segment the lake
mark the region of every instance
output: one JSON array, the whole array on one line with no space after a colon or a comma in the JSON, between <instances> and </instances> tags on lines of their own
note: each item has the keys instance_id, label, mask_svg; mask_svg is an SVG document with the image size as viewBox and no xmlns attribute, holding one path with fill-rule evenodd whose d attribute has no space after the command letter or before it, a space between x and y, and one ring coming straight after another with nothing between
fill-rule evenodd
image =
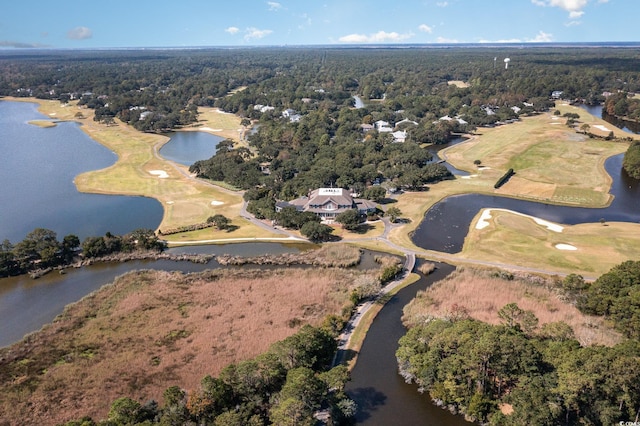
<instances>
[{"instance_id":1,"label":"lake","mask_svg":"<svg viewBox=\"0 0 640 426\"><path fill-rule=\"evenodd\" d=\"M38 227L50 229L56 232L59 239L68 234L75 234L82 240L89 236L104 235L107 231L116 234L124 234L138 228L156 229L163 217L163 209L159 201L150 198L79 193L74 183L74 178L83 172L105 168L115 163L116 155L87 136L75 122L58 123L56 127L44 128L29 124L28 121L50 119L37 111L37 105L32 103L0 101L0 152L0 200L0 241L8 239L13 243L23 240L27 233Z\"/></svg>"},{"instance_id":2,"label":"lake","mask_svg":"<svg viewBox=\"0 0 640 426\"><path fill-rule=\"evenodd\" d=\"M166 159L183 165L190 166L197 161L208 159L216 153L216 147L218 143L224 140L224 138L201 131L185 131L183 132L176 132L169 134L170 140L161 147L159 154Z\"/></svg>"}]
</instances>

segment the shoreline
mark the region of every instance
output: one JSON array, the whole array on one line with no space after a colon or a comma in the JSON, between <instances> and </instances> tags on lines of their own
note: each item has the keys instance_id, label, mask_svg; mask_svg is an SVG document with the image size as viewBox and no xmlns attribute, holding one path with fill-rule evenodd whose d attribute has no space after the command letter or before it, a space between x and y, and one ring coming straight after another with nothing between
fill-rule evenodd
<instances>
[{"instance_id":1,"label":"shoreline","mask_svg":"<svg viewBox=\"0 0 640 426\"><path fill-rule=\"evenodd\" d=\"M187 168L163 158L158 153L159 148L169 141L169 137L159 134L141 132L117 120L116 125L107 126L93 121L93 111L72 104L62 104L58 101L29 98L3 97L2 101L31 103L36 105L38 112L47 117L55 117L57 122L77 122L81 130L95 142L114 152L117 157L116 162L109 167L79 174L73 180L79 192L113 195L142 196L156 199L163 206L163 217L155 231L165 228L174 228L204 221L213 214L222 214L230 218L238 227L232 238L278 238L278 233L259 228L241 214L243 201L241 192L231 191L196 178L189 173ZM212 230L207 239L225 239L226 233ZM163 175L155 175L150 172L164 171ZM82 112L83 118L74 117L77 112ZM204 126L214 128L206 121ZM196 128L188 131L202 131ZM233 115L233 120L241 120ZM233 132L238 133L235 126ZM212 204L212 199L218 203ZM226 121L230 120L224 115Z\"/></svg>"}]
</instances>

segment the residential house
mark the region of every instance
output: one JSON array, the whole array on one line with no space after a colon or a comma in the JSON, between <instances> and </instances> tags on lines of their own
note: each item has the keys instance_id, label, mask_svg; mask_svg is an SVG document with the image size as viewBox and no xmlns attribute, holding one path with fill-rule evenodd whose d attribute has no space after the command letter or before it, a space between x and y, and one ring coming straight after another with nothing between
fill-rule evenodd
<instances>
[{"instance_id":1,"label":"residential house","mask_svg":"<svg viewBox=\"0 0 640 426\"><path fill-rule=\"evenodd\" d=\"M290 122L299 122L302 117L302 116L292 109L287 109L282 112L282 117L287 118L288 118Z\"/></svg>"},{"instance_id":2,"label":"residential house","mask_svg":"<svg viewBox=\"0 0 640 426\"><path fill-rule=\"evenodd\" d=\"M379 132L389 132L389 133L393 131L393 128L391 127L389 122L383 120L379 120L374 123L375 127L378 131Z\"/></svg>"},{"instance_id":3,"label":"residential house","mask_svg":"<svg viewBox=\"0 0 640 426\"><path fill-rule=\"evenodd\" d=\"M392 133L394 143L404 143L406 140L408 135L406 131L396 131Z\"/></svg>"}]
</instances>

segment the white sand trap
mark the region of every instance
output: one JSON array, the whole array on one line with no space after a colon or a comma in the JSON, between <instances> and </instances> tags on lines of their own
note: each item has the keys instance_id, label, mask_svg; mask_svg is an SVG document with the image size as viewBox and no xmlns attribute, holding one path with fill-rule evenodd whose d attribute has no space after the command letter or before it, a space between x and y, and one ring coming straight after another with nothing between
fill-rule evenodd
<instances>
[{"instance_id":1,"label":"white sand trap","mask_svg":"<svg viewBox=\"0 0 640 426\"><path fill-rule=\"evenodd\" d=\"M215 129L208 127L201 127L200 130L212 132L220 132L224 129Z\"/></svg>"},{"instance_id":2,"label":"white sand trap","mask_svg":"<svg viewBox=\"0 0 640 426\"><path fill-rule=\"evenodd\" d=\"M485 227L489 226L489 224L488 220L492 218L491 213L491 209L487 209L485 210L484 210L476 225L476 229L480 230L485 228Z\"/></svg>"},{"instance_id":3,"label":"white sand trap","mask_svg":"<svg viewBox=\"0 0 640 426\"><path fill-rule=\"evenodd\" d=\"M160 170L150 170L149 173L160 178L168 178L169 176L166 171Z\"/></svg>"},{"instance_id":4,"label":"white sand trap","mask_svg":"<svg viewBox=\"0 0 640 426\"><path fill-rule=\"evenodd\" d=\"M607 126L601 125L593 125L593 127L604 132L608 132L611 130L606 127Z\"/></svg>"},{"instance_id":5,"label":"white sand trap","mask_svg":"<svg viewBox=\"0 0 640 426\"><path fill-rule=\"evenodd\" d=\"M574 251L578 249L575 246L567 244L564 244L560 243L562 244L557 244L556 243L555 248L561 250L565 250Z\"/></svg>"},{"instance_id":6,"label":"white sand trap","mask_svg":"<svg viewBox=\"0 0 640 426\"><path fill-rule=\"evenodd\" d=\"M218 206L218 205L222 205L225 203L220 201L214 200L212 202L211 200L211 205Z\"/></svg>"},{"instance_id":7,"label":"white sand trap","mask_svg":"<svg viewBox=\"0 0 640 426\"><path fill-rule=\"evenodd\" d=\"M539 225L546 227L549 231L561 233L563 231L564 227L558 224L554 223L535 217L517 212L506 209L485 209L483 212L476 225L476 229L483 229L489 225L488 220L492 218L491 211L494 210L503 211L529 218Z\"/></svg>"},{"instance_id":8,"label":"white sand trap","mask_svg":"<svg viewBox=\"0 0 640 426\"><path fill-rule=\"evenodd\" d=\"M460 177L463 179L471 179L475 177L477 177L477 176L475 173L474 175L462 176Z\"/></svg>"},{"instance_id":9,"label":"white sand trap","mask_svg":"<svg viewBox=\"0 0 640 426\"><path fill-rule=\"evenodd\" d=\"M166 204L170 205L174 204L174 201L167 201Z\"/></svg>"},{"instance_id":10,"label":"white sand trap","mask_svg":"<svg viewBox=\"0 0 640 426\"><path fill-rule=\"evenodd\" d=\"M478 166L478 170L490 170L491 168L492 167L484 166Z\"/></svg>"},{"instance_id":11,"label":"white sand trap","mask_svg":"<svg viewBox=\"0 0 640 426\"><path fill-rule=\"evenodd\" d=\"M53 112L48 115L52 116L56 116L58 114L54 112Z\"/></svg>"}]
</instances>

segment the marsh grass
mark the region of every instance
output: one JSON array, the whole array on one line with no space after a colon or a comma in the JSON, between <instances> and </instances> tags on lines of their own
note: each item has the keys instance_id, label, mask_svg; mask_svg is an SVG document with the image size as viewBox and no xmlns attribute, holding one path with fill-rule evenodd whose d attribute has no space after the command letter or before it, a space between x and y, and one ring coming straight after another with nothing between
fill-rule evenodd
<instances>
[{"instance_id":1,"label":"marsh grass","mask_svg":"<svg viewBox=\"0 0 640 426\"><path fill-rule=\"evenodd\" d=\"M348 300L352 285L361 273L332 268L321 269L233 270L216 270L184 275L178 272L140 271L120 276L115 282L71 305L51 324L32 334L23 341L0 351L0 424L21 425L20 419L28 419L33 424L52 425L89 415L96 419L105 418L112 400L127 395L137 401L162 400L162 392L173 384L188 390L196 388L206 374L216 375L226 365L253 357L267 350L270 345L295 333L304 324L320 325L327 314L340 314Z\"/></svg>"},{"instance_id":2,"label":"marsh grass","mask_svg":"<svg viewBox=\"0 0 640 426\"><path fill-rule=\"evenodd\" d=\"M450 316L452 311L464 308L472 318L492 324L500 324L498 312L502 307L510 303L516 303L521 309L532 311L539 320L539 325L554 322L563 321L570 325L581 344L586 345L600 344L610 346L622 340L620 335L606 324L603 318L584 315L574 306L564 302L560 292L552 282L538 277L526 277L511 279L506 279L486 271L467 268L455 272L426 290L418 292L416 298L404 308L403 321L408 327L432 318L442 318Z\"/></svg>"}]
</instances>

